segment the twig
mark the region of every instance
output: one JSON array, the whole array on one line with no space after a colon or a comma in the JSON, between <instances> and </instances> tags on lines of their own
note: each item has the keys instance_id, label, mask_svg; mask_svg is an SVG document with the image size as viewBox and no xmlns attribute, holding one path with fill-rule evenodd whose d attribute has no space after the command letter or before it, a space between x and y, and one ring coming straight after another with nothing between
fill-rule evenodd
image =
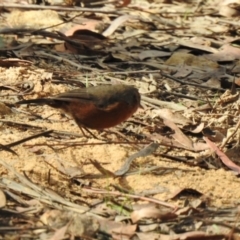
<instances>
[{"instance_id":1,"label":"twig","mask_svg":"<svg viewBox=\"0 0 240 240\"><path fill-rule=\"evenodd\" d=\"M222 91L220 92L224 92L227 90L220 88L212 87L198 84L194 83L189 82L191 81L186 82L172 76L164 73L160 73L161 75L177 82L182 84L194 86L200 88L208 89L213 90Z\"/></svg>"},{"instance_id":2,"label":"twig","mask_svg":"<svg viewBox=\"0 0 240 240\"><path fill-rule=\"evenodd\" d=\"M122 13L118 10L119 11L114 10L116 11L105 10L97 8L88 8L74 7L70 7L60 6L62 7L56 6L51 6L35 5L27 4L29 5L17 4L9 4L5 3L7 4L1 4L0 6L6 8L26 9L29 10L47 10L64 11L68 11L81 12L79 11L86 12L100 13L109 14L113 14L120 15L124 14Z\"/></svg>"},{"instance_id":3,"label":"twig","mask_svg":"<svg viewBox=\"0 0 240 240\"><path fill-rule=\"evenodd\" d=\"M20 144L27 141L43 136L45 136L53 132L53 130L47 130L47 131L39 133L29 137L22 139L6 145L4 146L11 147L12 147Z\"/></svg>"}]
</instances>

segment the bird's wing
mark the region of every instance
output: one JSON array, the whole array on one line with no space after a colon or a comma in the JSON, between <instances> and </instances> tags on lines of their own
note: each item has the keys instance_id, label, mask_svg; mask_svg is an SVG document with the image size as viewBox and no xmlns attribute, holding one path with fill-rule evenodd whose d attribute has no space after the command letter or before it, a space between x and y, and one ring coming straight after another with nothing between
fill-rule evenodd
<instances>
[{"instance_id":1,"label":"bird's wing","mask_svg":"<svg viewBox=\"0 0 240 240\"><path fill-rule=\"evenodd\" d=\"M61 93L55 96L51 97L51 99L59 101L71 101L75 98L76 99L80 99L88 101L92 101L96 99L95 98L92 94L88 93L85 89L77 89L63 93Z\"/></svg>"}]
</instances>

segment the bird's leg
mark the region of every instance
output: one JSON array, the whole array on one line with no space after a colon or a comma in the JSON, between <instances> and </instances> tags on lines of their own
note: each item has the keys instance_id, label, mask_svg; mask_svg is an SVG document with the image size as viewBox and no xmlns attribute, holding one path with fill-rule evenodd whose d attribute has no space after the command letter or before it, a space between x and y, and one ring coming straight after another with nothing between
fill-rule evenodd
<instances>
[{"instance_id":1,"label":"bird's leg","mask_svg":"<svg viewBox=\"0 0 240 240\"><path fill-rule=\"evenodd\" d=\"M84 136L87 137L84 132L83 129L89 133L93 138L98 139L100 139L94 135L91 131L84 127L80 127L81 130Z\"/></svg>"},{"instance_id":2,"label":"bird's leg","mask_svg":"<svg viewBox=\"0 0 240 240\"><path fill-rule=\"evenodd\" d=\"M93 138L98 139L92 132L85 127L78 121L77 120L76 118L75 120L82 133L84 137L88 138L89 137L85 134L84 130L90 134Z\"/></svg>"}]
</instances>

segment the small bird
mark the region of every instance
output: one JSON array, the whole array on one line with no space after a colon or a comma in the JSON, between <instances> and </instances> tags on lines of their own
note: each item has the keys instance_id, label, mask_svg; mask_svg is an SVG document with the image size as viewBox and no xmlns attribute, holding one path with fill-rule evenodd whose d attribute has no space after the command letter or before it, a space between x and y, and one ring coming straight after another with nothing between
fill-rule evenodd
<instances>
[{"instance_id":1,"label":"small bird","mask_svg":"<svg viewBox=\"0 0 240 240\"><path fill-rule=\"evenodd\" d=\"M73 117L76 122L80 128L83 133L82 128L83 128L89 132L87 128L91 129L100 130L112 127L124 121L133 115L136 111L140 105L140 95L138 91L135 87L126 85L122 85L118 84L120 85L97 86L79 89L74 90L62 93L58 95L47 98L32 99L28 100L23 100L16 103L17 104L46 104L52 107L62 109L66 113Z\"/></svg>"}]
</instances>

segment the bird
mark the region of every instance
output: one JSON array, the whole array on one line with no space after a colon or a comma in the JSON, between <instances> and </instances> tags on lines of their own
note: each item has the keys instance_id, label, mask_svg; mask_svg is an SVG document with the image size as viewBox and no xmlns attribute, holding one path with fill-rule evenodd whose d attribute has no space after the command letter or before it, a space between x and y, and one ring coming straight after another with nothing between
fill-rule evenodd
<instances>
[{"instance_id":1,"label":"bird","mask_svg":"<svg viewBox=\"0 0 240 240\"><path fill-rule=\"evenodd\" d=\"M118 84L116 85L103 85L71 90L57 95L46 98L42 98L23 100L17 102L16 104L27 104L48 105L54 108L60 109L72 117L75 121L84 135L85 135L82 129L84 129L94 136L88 129L101 130L113 127L128 119L130 117L135 113L140 105L141 98L138 89L129 85Z\"/></svg>"}]
</instances>

